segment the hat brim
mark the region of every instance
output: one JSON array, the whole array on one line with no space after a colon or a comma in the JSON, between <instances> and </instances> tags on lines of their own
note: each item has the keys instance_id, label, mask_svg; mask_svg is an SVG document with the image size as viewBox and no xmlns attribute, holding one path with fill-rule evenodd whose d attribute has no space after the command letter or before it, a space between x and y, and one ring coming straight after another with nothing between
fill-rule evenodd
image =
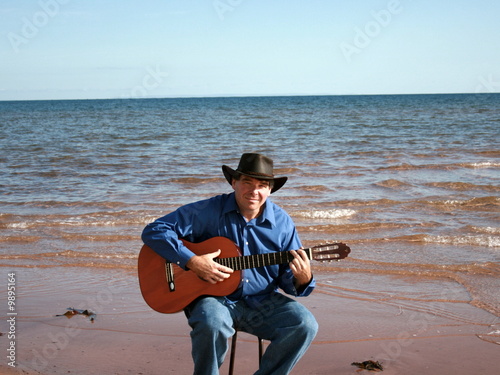
<instances>
[{"instance_id":1,"label":"hat brim","mask_svg":"<svg viewBox=\"0 0 500 375\"><path fill-rule=\"evenodd\" d=\"M232 179L238 175L243 175L262 180L274 181L274 184L271 193L278 191L286 182L288 178L287 176L279 177L272 177L258 176L237 171L238 172L226 165L222 165L222 170L225 177L229 184L232 185Z\"/></svg>"}]
</instances>

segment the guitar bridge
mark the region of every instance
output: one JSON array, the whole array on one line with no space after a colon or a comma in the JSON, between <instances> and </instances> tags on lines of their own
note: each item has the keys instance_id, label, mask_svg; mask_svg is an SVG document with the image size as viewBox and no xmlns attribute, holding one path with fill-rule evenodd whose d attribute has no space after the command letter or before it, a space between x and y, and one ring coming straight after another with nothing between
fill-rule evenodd
<instances>
[{"instance_id":1,"label":"guitar bridge","mask_svg":"<svg viewBox=\"0 0 500 375\"><path fill-rule=\"evenodd\" d=\"M175 284L174 277L173 266L171 262L166 261L165 266L166 277L169 288L170 291L173 292L175 291Z\"/></svg>"}]
</instances>

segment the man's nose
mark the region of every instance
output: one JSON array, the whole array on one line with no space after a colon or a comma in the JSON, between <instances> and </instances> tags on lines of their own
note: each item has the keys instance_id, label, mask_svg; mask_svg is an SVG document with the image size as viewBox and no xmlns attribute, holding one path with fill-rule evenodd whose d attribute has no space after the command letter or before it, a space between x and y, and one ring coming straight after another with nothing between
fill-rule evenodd
<instances>
[{"instance_id":1,"label":"man's nose","mask_svg":"<svg viewBox=\"0 0 500 375\"><path fill-rule=\"evenodd\" d=\"M254 194L257 194L259 189L258 185L254 185L250 187L250 192Z\"/></svg>"}]
</instances>

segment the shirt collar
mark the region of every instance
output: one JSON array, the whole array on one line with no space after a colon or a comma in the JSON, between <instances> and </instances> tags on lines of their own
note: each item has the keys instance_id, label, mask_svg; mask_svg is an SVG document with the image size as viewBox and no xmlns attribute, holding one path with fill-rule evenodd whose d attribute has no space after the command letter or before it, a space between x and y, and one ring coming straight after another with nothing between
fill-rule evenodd
<instances>
[{"instance_id":1,"label":"shirt collar","mask_svg":"<svg viewBox=\"0 0 500 375\"><path fill-rule=\"evenodd\" d=\"M239 210L235 199L235 193L233 192L234 193L228 194L225 204L224 202L224 205L222 213L225 214L226 214L233 211L237 211Z\"/></svg>"},{"instance_id":2,"label":"shirt collar","mask_svg":"<svg viewBox=\"0 0 500 375\"><path fill-rule=\"evenodd\" d=\"M275 218L274 211L272 208L273 203L268 198L265 203L263 211L261 215L255 219L257 225L262 225L269 221L270 226L275 226ZM229 194L228 198L224 205L223 214L226 214L233 211L240 212L235 198L235 192Z\"/></svg>"}]
</instances>

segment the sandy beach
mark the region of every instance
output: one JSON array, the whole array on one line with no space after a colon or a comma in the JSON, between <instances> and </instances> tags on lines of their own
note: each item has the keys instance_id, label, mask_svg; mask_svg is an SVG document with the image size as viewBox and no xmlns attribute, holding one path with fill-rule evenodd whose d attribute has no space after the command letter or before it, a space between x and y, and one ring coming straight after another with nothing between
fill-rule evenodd
<instances>
[{"instance_id":1,"label":"sandy beach","mask_svg":"<svg viewBox=\"0 0 500 375\"><path fill-rule=\"evenodd\" d=\"M221 171L221 165L236 166L242 152L260 152L274 159L276 174L290 179L271 199L290 214L305 247L344 241L353 251L341 263L313 263L318 284L311 297L299 299L315 314L321 329L309 350L294 370L293 375L370 373L352 366L351 362L381 361L385 374L487 375L499 373L500 311L500 230L497 218L500 206L498 128L499 94L446 94L442 95L377 95L147 99L23 101L0 103L3 124L0 213L0 308L4 314L0 322L0 374L155 375L192 373L190 331L183 314L165 315L151 310L141 297L137 276L137 257L142 244L140 235L145 225L184 204L232 191ZM257 368L257 345L254 337L239 335L235 374L253 374ZM7 285L10 272L15 272L15 315L9 315ZM93 324L86 316L61 317L69 308L92 310L97 316ZM16 368L9 367L12 351ZM229 372L227 360L220 374ZM8 338L13 328L15 340Z\"/></svg>"},{"instance_id":2,"label":"sandy beach","mask_svg":"<svg viewBox=\"0 0 500 375\"><path fill-rule=\"evenodd\" d=\"M151 310L143 301L133 272L116 270L93 270L78 276L79 283L71 283L71 270L62 275L57 268L43 270L23 269L16 271L19 287L16 333L16 367L11 369L4 355L0 368L0 374L79 374L83 375L146 374L192 374L189 329L183 313L164 315ZM356 374L359 369L350 363L376 359L382 363L386 374L497 374L499 349L498 318L461 300L458 294L454 300L442 300L429 304L394 295L383 295L385 283L373 284L371 295L354 290L335 286L334 281L357 276L318 272L318 289L310 297L300 299L315 315L320 325L319 333L310 349L294 370L292 374ZM252 374L257 368L257 343L254 337L241 333L238 339L235 373L241 375ZM89 309L97 314L94 323L87 316L77 315L70 319L56 315L64 313L68 307ZM2 348L5 352L7 344L6 328L2 328ZM221 370L221 375L228 372L229 355ZM360 373L371 373L363 369Z\"/></svg>"}]
</instances>

